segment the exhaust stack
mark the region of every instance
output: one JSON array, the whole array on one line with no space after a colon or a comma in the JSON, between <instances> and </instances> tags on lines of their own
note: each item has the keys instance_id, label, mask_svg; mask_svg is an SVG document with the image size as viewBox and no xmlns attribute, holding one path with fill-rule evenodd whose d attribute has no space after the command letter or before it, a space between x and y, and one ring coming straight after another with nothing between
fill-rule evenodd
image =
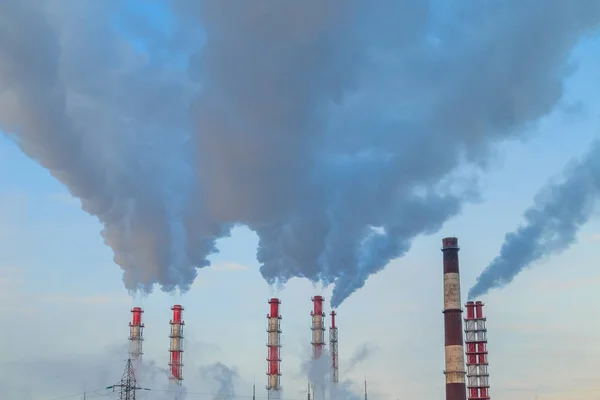
<instances>
[{"instance_id":1,"label":"exhaust stack","mask_svg":"<svg viewBox=\"0 0 600 400\"><path fill-rule=\"evenodd\" d=\"M311 299L313 302L313 311L311 312L312 320L312 324L311 328L312 332L312 345L313 353L312 358L317 359L321 357L323 351L324 345L325 328L324 324L324 320L325 314L323 311L323 304L324 298L321 296L315 296Z\"/></svg>"},{"instance_id":2,"label":"exhaust stack","mask_svg":"<svg viewBox=\"0 0 600 400\"><path fill-rule=\"evenodd\" d=\"M134 369L137 374L140 366L143 353L142 349L143 339L143 333L144 325L142 322L142 316L143 310L139 307L135 307L131 310L132 316L132 320L129 324L130 329L129 342L130 340L129 353L130 359L132 360Z\"/></svg>"},{"instance_id":3,"label":"exhaust stack","mask_svg":"<svg viewBox=\"0 0 600 400\"><path fill-rule=\"evenodd\" d=\"M267 389L269 394L268 397L271 398L271 391L277 392L281 390L280 381L280 364L281 360L280 355L280 339L281 329L280 325L281 317L279 313L280 300L276 298L271 298L268 303L270 304L270 312L267 316L268 322L268 326L267 330L268 334L268 344L267 342L268 354L267 359L268 363L267 376L268 376Z\"/></svg>"},{"instance_id":4,"label":"exhaust stack","mask_svg":"<svg viewBox=\"0 0 600 400\"><path fill-rule=\"evenodd\" d=\"M173 312L173 318L170 322L171 327L170 338L170 361L169 365L171 373L170 379L177 385L181 387L183 378L182 372L183 362L182 364L183 344L183 329L184 323L182 319L182 311L185 309L180 305L174 305L171 309Z\"/></svg>"},{"instance_id":5,"label":"exhaust stack","mask_svg":"<svg viewBox=\"0 0 600 400\"><path fill-rule=\"evenodd\" d=\"M315 296L311 299L313 303L313 310L310 314L312 318L312 323L311 327L312 335L312 360L319 360L322 356L325 344L325 325L324 321L325 315L323 308L324 297L320 296ZM325 388L326 386L325 377L312 376L312 379L317 379L313 383L313 390L317 391L322 398L319 398L318 400L325 400ZM317 400L317 399L313 392L313 400Z\"/></svg>"},{"instance_id":6,"label":"exhaust stack","mask_svg":"<svg viewBox=\"0 0 600 400\"><path fill-rule=\"evenodd\" d=\"M465 334L466 356L468 392L468 400L489 400L489 380L487 352L487 338L486 319L483 315L482 309L484 304L480 301L474 302L470 301L466 303L467 317L465 320Z\"/></svg>"},{"instance_id":7,"label":"exhaust stack","mask_svg":"<svg viewBox=\"0 0 600 400\"><path fill-rule=\"evenodd\" d=\"M331 325L329 333L330 344L331 358L332 381L334 387L339 381L339 376L338 353L338 329L335 320L336 312L332 310L331 315Z\"/></svg>"},{"instance_id":8,"label":"exhaust stack","mask_svg":"<svg viewBox=\"0 0 600 400\"><path fill-rule=\"evenodd\" d=\"M463 332L462 333L461 302L459 268L458 252L459 250L457 237L447 237L442 240L444 283L444 307L445 357L446 400L466 400L466 391L464 363Z\"/></svg>"}]
</instances>

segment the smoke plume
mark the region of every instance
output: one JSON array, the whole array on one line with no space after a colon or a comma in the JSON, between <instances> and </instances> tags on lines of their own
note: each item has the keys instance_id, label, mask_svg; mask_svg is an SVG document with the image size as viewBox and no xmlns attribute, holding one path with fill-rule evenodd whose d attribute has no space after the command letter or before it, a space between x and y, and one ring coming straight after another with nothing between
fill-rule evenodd
<instances>
[{"instance_id":1,"label":"smoke plume","mask_svg":"<svg viewBox=\"0 0 600 400\"><path fill-rule=\"evenodd\" d=\"M487 293L490 289L508 284L525 268L549 255L561 253L574 243L580 227L590 219L594 207L600 198L600 142L596 142L587 155L567 168L561 181L550 183L537 195L533 205L524 214L525 223L514 232L507 234L499 254L478 278L476 284L469 290L468 297L473 299Z\"/></svg>"},{"instance_id":2,"label":"smoke plume","mask_svg":"<svg viewBox=\"0 0 600 400\"><path fill-rule=\"evenodd\" d=\"M345 373L352 371L356 366L364 361L370 357L374 350L373 346L367 343L364 343L356 349L349 360L347 361Z\"/></svg>"},{"instance_id":3,"label":"smoke plume","mask_svg":"<svg viewBox=\"0 0 600 400\"><path fill-rule=\"evenodd\" d=\"M126 288L148 292L158 283L164 291L187 290L216 247L215 242L240 223L259 234L258 258L263 276L270 284L282 284L295 276L334 286L331 302L334 308L392 260L407 253L415 236L435 233L468 202L477 201L477 178L495 144L520 135L523 129L551 111L561 98L564 78L573 70L567 58L582 36L596 27L600 19L600 3L587 0L510 0L499 2L465 1L441 4L433 0L309 0L261 1L179 0L151 3L160 10L140 15L149 5L145 1L134 7L110 0L5 0L0 3L0 128L15 139L24 152L50 171L104 226L102 234L123 271Z\"/></svg>"},{"instance_id":4,"label":"smoke plume","mask_svg":"<svg viewBox=\"0 0 600 400\"><path fill-rule=\"evenodd\" d=\"M181 180L175 179L179 166L171 164L185 155L179 146L186 123L186 109L193 92L182 73L175 73L170 65L135 52L114 28L115 17L127 18L126 12L118 9L115 1L9 0L0 3L0 129L12 135L25 153L46 168L80 200L83 210L97 217L104 224L103 239L114 251L114 261L123 268L125 285L129 289L151 291L154 284L159 282L166 291L178 287L187 288L195 276L194 269L181 268L172 245L178 199L175 193ZM146 35L147 45L154 45L152 36ZM156 51L161 52L160 43L156 43Z\"/></svg>"},{"instance_id":5,"label":"smoke plume","mask_svg":"<svg viewBox=\"0 0 600 400\"><path fill-rule=\"evenodd\" d=\"M322 398L324 393L328 390L331 380L331 357L327 349L324 349L320 357L316 359L310 359L303 365L302 370L306 373L311 386L315 392L315 398Z\"/></svg>"},{"instance_id":6,"label":"smoke plume","mask_svg":"<svg viewBox=\"0 0 600 400\"><path fill-rule=\"evenodd\" d=\"M205 1L196 13L206 32L207 44L192 66L203 78L203 91L194 105L197 183L187 228L190 248L210 250L212 241L235 223L244 223L260 235L258 257L265 280L276 284L297 276L335 285L331 302L334 308L391 260L407 252L415 236L437 232L445 221L459 212L464 202L476 199L471 180L457 181L456 172L461 162L483 163L492 145L517 134L527 124L550 112L562 95L562 78L569 72L567 56L581 35L599 22L600 3L585 1L548 1L461 2L441 8L422 0L356 2L312 0L308 1L264 2L264 9L240 1L235 8L220 1ZM191 260L201 265L206 254Z\"/></svg>"},{"instance_id":7,"label":"smoke plume","mask_svg":"<svg viewBox=\"0 0 600 400\"><path fill-rule=\"evenodd\" d=\"M230 400L236 397L235 392L235 380L240 376L235 368L231 368L222 363L218 362L213 364L201 367L200 373L203 380L208 383L211 388L211 392L215 394L214 399L212 400Z\"/></svg>"},{"instance_id":8,"label":"smoke plume","mask_svg":"<svg viewBox=\"0 0 600 400\"><path fill-rule=\"evenodd\" d=\"M331 373L331 355L328 348L324 348L320 358L306 360L301 366L301 376L306 376L310 384L311 394L311 398L321 399L327 397L333 400L354 400L359 399L362 397L353 391L354 382L349 380L345 380L333 385ZM371 350L365 345L356 350L352 358L353 367L367 357ZM349 372L350 368L345 371L345 373Z\"/></svg>"}]
</instances>

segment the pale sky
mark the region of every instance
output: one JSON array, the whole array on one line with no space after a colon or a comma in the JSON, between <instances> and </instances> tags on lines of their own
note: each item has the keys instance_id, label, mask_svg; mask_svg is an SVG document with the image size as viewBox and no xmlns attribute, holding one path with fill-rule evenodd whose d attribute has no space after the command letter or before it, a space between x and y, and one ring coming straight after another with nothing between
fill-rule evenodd
<instances>
[{"instance_id":1,"label":"pale sky","mask_svg":"<svg viewBox=\"0 0 600 400\"><path fill-rule=\"evenodd\" d=\"M169 295L157 290L147 297L129 298L111 250L102 242L100 222L80 209L80 203L68 190L3 134L0 138L0 298L4 306L0 308L0 399L5 400L31 400L78 399L84 390L106 396L105 387L119 380L124 367L131 306L141 306L145 311L144 361L165 369L168 362L168 325L173 304L183 304L185 327L184 377L189 399L213 399L219 384L202 374L206 366L219 362L237 370L236 396L249 396L255 378L258 396L265 396L267 300L274 295L282 299L282 383L286 400L305 399L306 375L301 367L310 355L311 296L322 294L329 300L332 290L314 287L308 280L292 279L281 292L269 287L258 272L256 235L244 227L235 228L231 237L218 241L219 254L212 257L214 266L200 270L192 289L186 295ZM365 286L350 296L338 309L340 378L351 382L356 393L362 394L362 380L368 379L370 400L417 398L431 400L444 397L444 370L441 238L454 235L459 238L463 301L479 273L498 253L505 234L514 230L523 220L522 214L548 179L559 175L572 158L583 155L594 139L600 138L600 42L597 36L576 48L572 55L579 68L567 81L564 104L578 104L574 109L559 107L527 132L524 139L504 143L491 155L490 168L483 174L481 202L466 207L433 235L417 237L407 255L392 261L384 270L370 277ZM600 357L600 272L600 215L597 209L593 219L577 234L577 242L562 254L551 256L518 275L514 282L483 297L488 324L491 397L495 400L559 400L590 399L600 395L600 377L597 362ZM161 374L144 383L152 389L165 390L166 382ZM349 368L352 357L366 347L368 357Z\"/></svg>"}]
</instances>

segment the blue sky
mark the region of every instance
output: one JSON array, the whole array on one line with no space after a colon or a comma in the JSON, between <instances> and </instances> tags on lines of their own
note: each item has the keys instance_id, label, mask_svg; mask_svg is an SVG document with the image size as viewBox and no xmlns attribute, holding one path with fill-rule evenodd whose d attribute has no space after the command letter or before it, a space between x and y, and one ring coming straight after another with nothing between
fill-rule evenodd
<instances>
[{"instance_id":1,"label":"blue sky","mask_svg":"<svg viewBox=\"0 0 600 400\"><path fill-rule=\"evenodd\" d=\"M305 280L292 280L282 292L276 292L261 279L255 257L257 238L245 228L237 228L231 237L218 242L221 253L213 258L214 266L201 271L190 293L182 296L157 292L146 298L130 298L122 285L120 269L113 263L111 250L102 243L99 221L80 210L78 201L44 169L24 155L10 139L0 135L0 298L4 302L0 312L5 328L0 331L0 367L10 378L2 382L6 393L20 393L25 387L42 400L82 391L84 387L96 389L120 379L131 307L138 304L145 309L146 337L145 358L165 367L168 361L168 326L171 304L184 304L186 328L185 374L190 392L211 392L198 376L201 366L218 361L239 369L238 395L249 395L254 374L261 396L265 377L267 299L274 295L281 297L283 321L282 382L289 399L303 399L306 378L301 374L301 365L309 356L311 295L320 294L330 298L330 290L315 288ZM581 105L575 112L558 109L532 130L525 140L507 143L498 149L483 182L483 202L468 206L434 235L417 238L410 252L370 279L339 308L341 379L352 379L358 391L366 373L372 400L417 397L433 400L443 395L442 271L440 246L442 236L459 237L463 296L483 268L497 255L505 233L515 229L533 198L549 177L559 174L571 158L583 154L593 140L600 137L600 74L600 39L583 43L573 54L580 68L568 81L566 99ZM600 354L600 311L598 259L600 255L600 218L596 218L581 229L577 243L561 255L551 257L519 275L513 284L485 296L489 333L491 395L498 400L532 399L536 389L539 399L576 400L600 393L596 364ZM370 348L369 357L348 372L345 364L362 345ZM188 399L209 397L190 394Z\"/></svg>"}]
</instances>

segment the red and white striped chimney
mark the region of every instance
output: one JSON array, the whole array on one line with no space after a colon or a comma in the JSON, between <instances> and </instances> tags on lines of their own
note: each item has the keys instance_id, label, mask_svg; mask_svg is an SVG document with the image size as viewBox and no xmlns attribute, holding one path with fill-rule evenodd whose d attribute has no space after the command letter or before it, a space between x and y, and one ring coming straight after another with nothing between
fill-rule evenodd
<instances>
[{"instance_id":1,"label":"red and white striped chimney","mask_svg":"<svg viewBox=\"0 0 600 400\"><path fill-rule=\"evenodd\" d=\"M268 321L268 325L267 329L268 335L267 350L268 348L267 359L268 364L267 375L268 379L267 384L267 388L270 399L271 397L271 392L277 393L281 390L280 379L281 374L280 369L280 364L281 360L280 355L280 350L281 346L280 341L281 329L280 325L281 317L279 313L280 300L276 298L271 298L268 302L270 306L270 312L267 316Z\"/></svg>"},{"instance_id":2,"label":"red and white striped chimney","mask_svg":"<svg viewBox=\"0 0 600 400\"><path fill-rule=\"evenodd\" d=\"M466 392L464 362L463 333L462 329L460 281L458 253L459 249L458 245L458 241L456 237L447 237L442 240L444 283L444 309L445 355L446 400L466 400Z\"/></svg>"},{"instance_id":3,"label":"red and white striped chimney","mask_svg":"<svg viewBox=\"0 0 600 400\"><path fill-rule=\"evenodd\" d=\"M466 303L467 312L467 316L465 320L465 332L466 336L465 341L466 346L467 368L467 385L469 394L468 396L469 400L489 400L489 380L487 352L487 336L486 319L483 315L482 309L484 304L480 301L474 302L470 301Z\"/></svg>"},{"instance_id":4,"label":"red and white striped chimney","mask_svg":"<svg viewBox=\"0 0 600 400\"><path fill-rule=\"evenodd\" d=\"M183 378L182 370L183 364L182 360L183 348L183 329L184 323L182 319L182 311L185 309L180 305L174 305L171 309L173 312L173 318L170 322L171 328L169 338L170 336L170 346L169 350L170 354L170 360L169 364L171 372L170 378L175 384L181 386Z\"/></svg>"},{"instance_id":5,"label":"red and white striped chimney","mask_svg":"<svg viewBox=\"0 0 600 400\"><path fill-rule=\"evenodd\" d=\"M131 310L132 316L132 320L129 324L130 330L129 342L130 340L129 355L131 360L132 360L136 373L139 373L139 369L143 353L142 347L143 341L143 333L144 325L142 321L142 316L143 310L139 307L135 307Z\"/></svg>"},{"instance_id":6,"label":"red and white striped chimney","mask_svg":"<svg viewBox=\"0 0 600 400\"><path fill-rule=\"evenodd\" d=\"M312 298L313 304L313 311L311 311L312 320L312 324L311 328L312 332L312 342L311 342L313 351L312 358L315 359L319 359L322 354L324 348L325 342L325 329L324 320L325 314L323 311L323 304L324 298L321 296L315 296Z\"/></svg>"}]
</instances>

